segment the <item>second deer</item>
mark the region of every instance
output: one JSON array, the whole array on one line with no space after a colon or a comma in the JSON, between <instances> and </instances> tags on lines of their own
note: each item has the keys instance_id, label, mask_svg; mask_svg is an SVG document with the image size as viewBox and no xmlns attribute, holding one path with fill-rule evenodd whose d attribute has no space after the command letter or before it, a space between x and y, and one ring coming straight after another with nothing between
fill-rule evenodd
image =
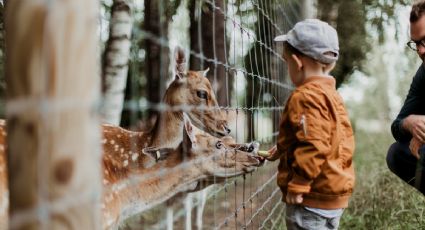
<instances>
[{"instance_id":1,"label":"second deer","mask_svg":"<svg viewBox=\"0 0 425 230\"><path fill-rule=\"evenodd\" d=\"M151 155L158 160L158 163L149 168L142 169L122 166L120 173L107 174L105 181L121 181L105 190L103 209L105 224L107 228L111 227L116 228L119 223L131 216L149 209L158 204L163 202L179 193L196 189L200 180L210 179L214 177L221 178L225 178L234 177L252 171L261 164L259 159L255 153L239 150L228 146L220 139L212 136L206 133L196 132L188 117L184 115L184 128L182 128L183 141L175 148L148 148L143 150L147 153ZM107 169L109 169L109 164L114 163L105 158L104 163Z\"/></svg>"}]
</instances>

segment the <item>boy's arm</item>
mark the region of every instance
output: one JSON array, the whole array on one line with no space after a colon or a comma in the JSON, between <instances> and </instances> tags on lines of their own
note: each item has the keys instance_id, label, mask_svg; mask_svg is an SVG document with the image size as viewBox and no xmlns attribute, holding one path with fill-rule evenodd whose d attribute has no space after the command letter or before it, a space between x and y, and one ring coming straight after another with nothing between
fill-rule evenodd
<instances>
[{"instance_id":1,"label":"boy's arm","mask_svg":"<svg viewBox=\"0 0 425 230\"><path fill-rule=\"evenodd\" d=\"M313 181L321 172L321 166L325 161L326 155L330 153L331 131L332 127L331 118L329 115L327 98L323 95L309 94L296 94L290 106L290 122L292 127L296 134L297 142L294 152L294 160L291 165L295 172L292 179L288 185L288 192L297 194L302 193L308 193L311 187L310 186Z\"/></svg>"},{"instance_id":2,"label":"boy's arm","mask_svg":"<svg viewBox=\"0 0 425 230\"><path fill-rule=\"evenodd\" d=\"M269 161L274 161L280 158L281 156L277 150L277 146L275 145L267 151L269 155L269 156L264 157Z\"/></svg>"}]
</instances>

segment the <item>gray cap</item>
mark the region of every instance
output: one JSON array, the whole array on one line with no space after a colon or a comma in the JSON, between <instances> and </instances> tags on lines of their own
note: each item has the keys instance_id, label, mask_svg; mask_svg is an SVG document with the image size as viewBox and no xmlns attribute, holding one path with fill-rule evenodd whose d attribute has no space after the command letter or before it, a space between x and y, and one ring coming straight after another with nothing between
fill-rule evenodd
<instances>
[{"instance_id":1,"label":"gray cap","mask_svg":"<svg viewBox=\"0 0 425 230\"><path fill-rule=\"evenodd\" d=\"M275 37L274 41L281 42L285 41L305 55L310 57L320 62L328 64L337 61L339 54L339 49L338 36L336 30L327 23L317 19L307 19L297 23L287 34Z\"/></svg>"}]
</instances>

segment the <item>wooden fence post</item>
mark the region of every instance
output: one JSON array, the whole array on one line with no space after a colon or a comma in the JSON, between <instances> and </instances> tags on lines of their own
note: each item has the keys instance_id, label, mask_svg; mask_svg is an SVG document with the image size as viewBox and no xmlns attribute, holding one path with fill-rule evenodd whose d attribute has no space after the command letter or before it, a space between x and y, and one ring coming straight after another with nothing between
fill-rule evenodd
<instances>
[{"instance_id":1,"label":"wooden fence post","mask_svg":"<svg viewBox=\"0 0 425 230\"><path fill-rule=\"evenodd\" d=\"M100 94L100 83L98 45L98 0L13 0L6 3L6 63L7 101L6 112L8 136L7 143L8 172L10 201L9 229L100 229L101 167L100 152L100 130L96 105Z\"/></svg>"}]
</instances>

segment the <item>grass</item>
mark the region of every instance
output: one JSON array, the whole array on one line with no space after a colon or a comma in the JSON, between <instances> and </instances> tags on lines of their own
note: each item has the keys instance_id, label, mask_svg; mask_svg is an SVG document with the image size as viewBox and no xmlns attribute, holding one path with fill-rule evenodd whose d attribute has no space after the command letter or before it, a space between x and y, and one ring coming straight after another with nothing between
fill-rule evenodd
<instances>
[{"instance_id":1,"label":"grass","mask_svg":"<svg viewBox=\"0 0 425 230\"><path fill-rule=\"evenodd\" d=\"M359 131L356 134L356 150L355 157L356 179L357 179L355 191L349 205L344 214L341 221L340 229L425 229L425 200L423 196L413 188L402 181L388 170L385 159L388 148L393 141L392 137L388 132L375 134L370 134Z\"/></svg>"},{"instance_id":2,"label":"grass","mask_svg":"<svg viewBox=\"0 0 425 230\"><path fill-rule=\"evenodd\" d=\"M425 229L425 198L413 188L402 181L388 170L385 159L388 148L393 141L391 134L387 131L380 133L368 133L356 131L356 150L354 158L356 173L356 187L350 203L341 220L340 229L391 230L404 229L402 230ZM243 192L248 196L275 172L275 166L262 168L251 177L247 176L247 191L240 191L242 183L239 177L237 186L230 185L225 198L221 192L215 199L210 199L206 206L204 217L204 229L210 229L227 216L240 204ZM152 226L163 220L165 216L165 205L162 205L133 219L135 228L129 224L121 229L153 229ZM282 214L283 208L278 208L276 214L265 223L265 229L285 229L284 219ZM280 202L277 198L260 213L248 229L257 229L263 222L275 203ZM252 210L255 211L269 196L277 184L273 183L267 189L254 199ZM232 218L229 222L227 229L235 229L236 224L236 218ZM175 224L175 229L182 229L184 218L180 218ZM251 210L246 209L247 220L252 216ZM238 222L245 222L243 216L238 216ZM183 206L179 204L177 210ZM226 208L221 206L226 203Z\"/></svg>"}]
</instances>

